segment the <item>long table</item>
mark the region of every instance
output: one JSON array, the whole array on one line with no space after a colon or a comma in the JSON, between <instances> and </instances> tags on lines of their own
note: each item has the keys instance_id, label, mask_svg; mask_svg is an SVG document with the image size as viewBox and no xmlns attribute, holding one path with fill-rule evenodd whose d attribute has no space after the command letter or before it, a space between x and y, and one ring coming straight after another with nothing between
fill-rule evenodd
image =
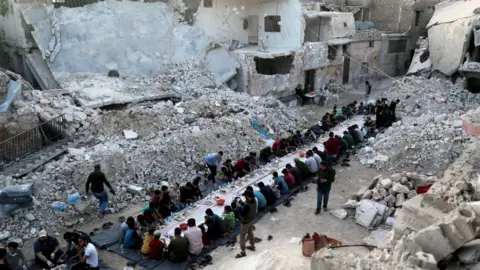
<instances>
[{"instance_id":1,"label":"long table","mask_svg":"<svg viewBox=\"0 0 480 270\"><path fill-rule=\"evenodd\" d=\"M255 190L256 188L253 184L263 181L266 185L273 184L272 171L277 171L281 176L281 172L285 167L285 165L289 163L294 165L294 158L299 157L299 152L303 151L303 152L316 146L319 150L324 151L323 143L328 135L321 138L318 138L316 142L303 147L295 152L274 160L265 166L258 169L249 175L246 176L233 182L233 188L222 188L222 190L226 190L226 193L220 192L220 189L213 192L195 203L195 207L185 209L179 212L171 214L173 216L180 215L186 211L188 211L189 215L178 221L172 218L168 221L168 225L161 229L163 239L167 242L169 241L169 236L174 235L174 229L183 223L187 223L188 219L193 218L196 220L196 224L200 224L204 222L205 212L206 209L210 208L215 214L222 215L224 209L224 205L229 205L237 197L241 197L247 186L252 186ZM351 126L356 124L360 127L363 127L363 116L356 116L338 125L331 130L336 134L341 135ZM225 199L225 204L221 206L216 204L215 199L217 196ZM211 202L210 206L205 202Z\"/></svg>"}]
</instances>

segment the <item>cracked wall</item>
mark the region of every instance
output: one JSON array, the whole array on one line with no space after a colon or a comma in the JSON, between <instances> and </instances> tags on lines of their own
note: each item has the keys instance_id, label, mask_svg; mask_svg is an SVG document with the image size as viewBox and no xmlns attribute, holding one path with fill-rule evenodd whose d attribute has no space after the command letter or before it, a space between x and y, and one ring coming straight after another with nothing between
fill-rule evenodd
<instances>
[{"instance_id":1,"label":"cracked wall","mask_svg":"<svg viewBox=\"0 0 480 270\"><path fill-rule=\"evenodd\" d=\"M365 41L353 42L349 45L350 47L349 51L352 59L350 62L349 75L349 83L357 83L362 82L370 78L382 77L383 75L379 74L370 68L380 68L380 57L381 53L382 41L380 40L376 40L374 41ZM368 63L368 69L364 67L364 63Z\"/></svg>"},{"instance_id":2,"label":"cracked wall","mask_svg":"<svg viewBox=\"0 0 480 270\"><path fill-rule=\"evenodd\" d=\"M203 58L212 41L200 28L179 23L178 16L173 7L162 2L146 3L126 1L120 2L111 0L89 5L85 8L60 8L55 10L55 14L59 21L62 46L54 62L48 64L54 74L86 72L101 73L106 74L110 69L115 69L122 73L145 76L150 76L165 71L165 65L169 63L179 63L194 58ZM34 34L40 50L46 51L52 38L52 11L46 11L47 17L42 19L36 18L34 25ZM33 14L38 16L39 12Z\"/></svg>"}]
</instances>

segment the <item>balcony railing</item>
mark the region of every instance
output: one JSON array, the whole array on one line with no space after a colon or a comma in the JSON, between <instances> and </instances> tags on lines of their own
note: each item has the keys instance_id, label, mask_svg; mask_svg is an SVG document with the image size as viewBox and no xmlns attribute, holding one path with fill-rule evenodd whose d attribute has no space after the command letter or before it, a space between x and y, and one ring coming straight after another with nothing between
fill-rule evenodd
<instances>
[{"instance_id":1,"label":"balcony railing","mask_svg":"<svg viewBox=\"0 0 480 270\"><path fill-rule=\"evenodd\" d=\"M64 114L62 114L33 128L6 140L0 143L0 169L4 163L5 164L13 162L35 152L57 140L62 139L65 135L63 123L65 118Z\"/></svg>"}]
</instances>

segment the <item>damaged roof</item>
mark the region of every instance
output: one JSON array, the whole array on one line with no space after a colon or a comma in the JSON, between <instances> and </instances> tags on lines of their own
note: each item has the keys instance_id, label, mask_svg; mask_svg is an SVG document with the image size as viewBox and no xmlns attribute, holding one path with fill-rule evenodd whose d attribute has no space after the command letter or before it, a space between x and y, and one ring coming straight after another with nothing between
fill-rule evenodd
<instances>
[{"instance_id":1,"label":"damaged roof","mask_svg":"<svg viewBox=\"0 0 480 270\"><path fill-rule=\"evenodd\" d=\"M480 10L480 0L472 0L470 1L461 1L455 2L453 1L443 2L437 5L435 12L427 27L428 31L430 56L432 64L432 71L436 70L448 76L453 75L463 63L468 46L472 33L473 21L480 17L478 14Z\"/></svg>"},{"instance_id":2,"label":"damaged roof","mask_svg":"<svg viewBox=\"0 0 480 270\"><path fill-rule=\"evenodd\" d=\"M435 25L446 23L450 23L460 19L475 16L480 13L480 0L472 0L468 1L456 1L454 2L450 1L442 2L436 5L435 12L427 26L427 29Z\"/></svg>"}]
</instances>

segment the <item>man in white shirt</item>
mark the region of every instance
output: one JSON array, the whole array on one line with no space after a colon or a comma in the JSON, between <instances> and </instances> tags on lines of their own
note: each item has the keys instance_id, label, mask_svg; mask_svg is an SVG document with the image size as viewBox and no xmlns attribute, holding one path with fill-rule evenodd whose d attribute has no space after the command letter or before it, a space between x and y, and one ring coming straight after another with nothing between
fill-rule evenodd
<instances>
[{"instance_id":1,"label":"man in white shirt","mask_svg":"<svg viewBox=\"0 0 480 270\"><path fill-rule=\"evenodd\" d=\"M317 174L318 168L317 162L313 156L313 152L309 150L306 154L307 159L306 159L305 163L308 167L310 171L311 175Z\"/></svg>"},{"instance_id":2,"label":"man in white shirt","mask_svg":"<svg viewBox=\"0 0 480 270\"><path fill-rule=\"evenodd\" d=\"M90 238L86 235L82 234L79 238L79 246L84 248L84 255L79 262L83 265L82 266L78 265L79 269L86 269L99 270L98 261L98 254L96 249L94 245L90 243ZM84 268L80 267L84 266ZM75 266L74 269L76 268Z\"/></svg>"},{"instance_id":3,"label":"man in white shirt","mask_svg":"<svg viewBox=\"0 0 480 270\"><path fill-rule=\"evenodd\" d=\"M322 161L322 160L320 156L316 153L311 150L308 151L309 153L310 151L317 164L317 166L319 169Z\"/></svg>"},{"instance_id":4,"label":"man in white shirt","mask_svg":"<svg viewBox=\"0 0 480 270\"><path fill-rule=\"evenodd\" d=\"M187 221L189 227L186 232L185 230L184 236L188 241L188 250L190 254L195 256L200 254L203 248L202 236L202 232L201 229L196 226L196 224L195 219L192 218Z\"/></svg>"}]
</instances>

